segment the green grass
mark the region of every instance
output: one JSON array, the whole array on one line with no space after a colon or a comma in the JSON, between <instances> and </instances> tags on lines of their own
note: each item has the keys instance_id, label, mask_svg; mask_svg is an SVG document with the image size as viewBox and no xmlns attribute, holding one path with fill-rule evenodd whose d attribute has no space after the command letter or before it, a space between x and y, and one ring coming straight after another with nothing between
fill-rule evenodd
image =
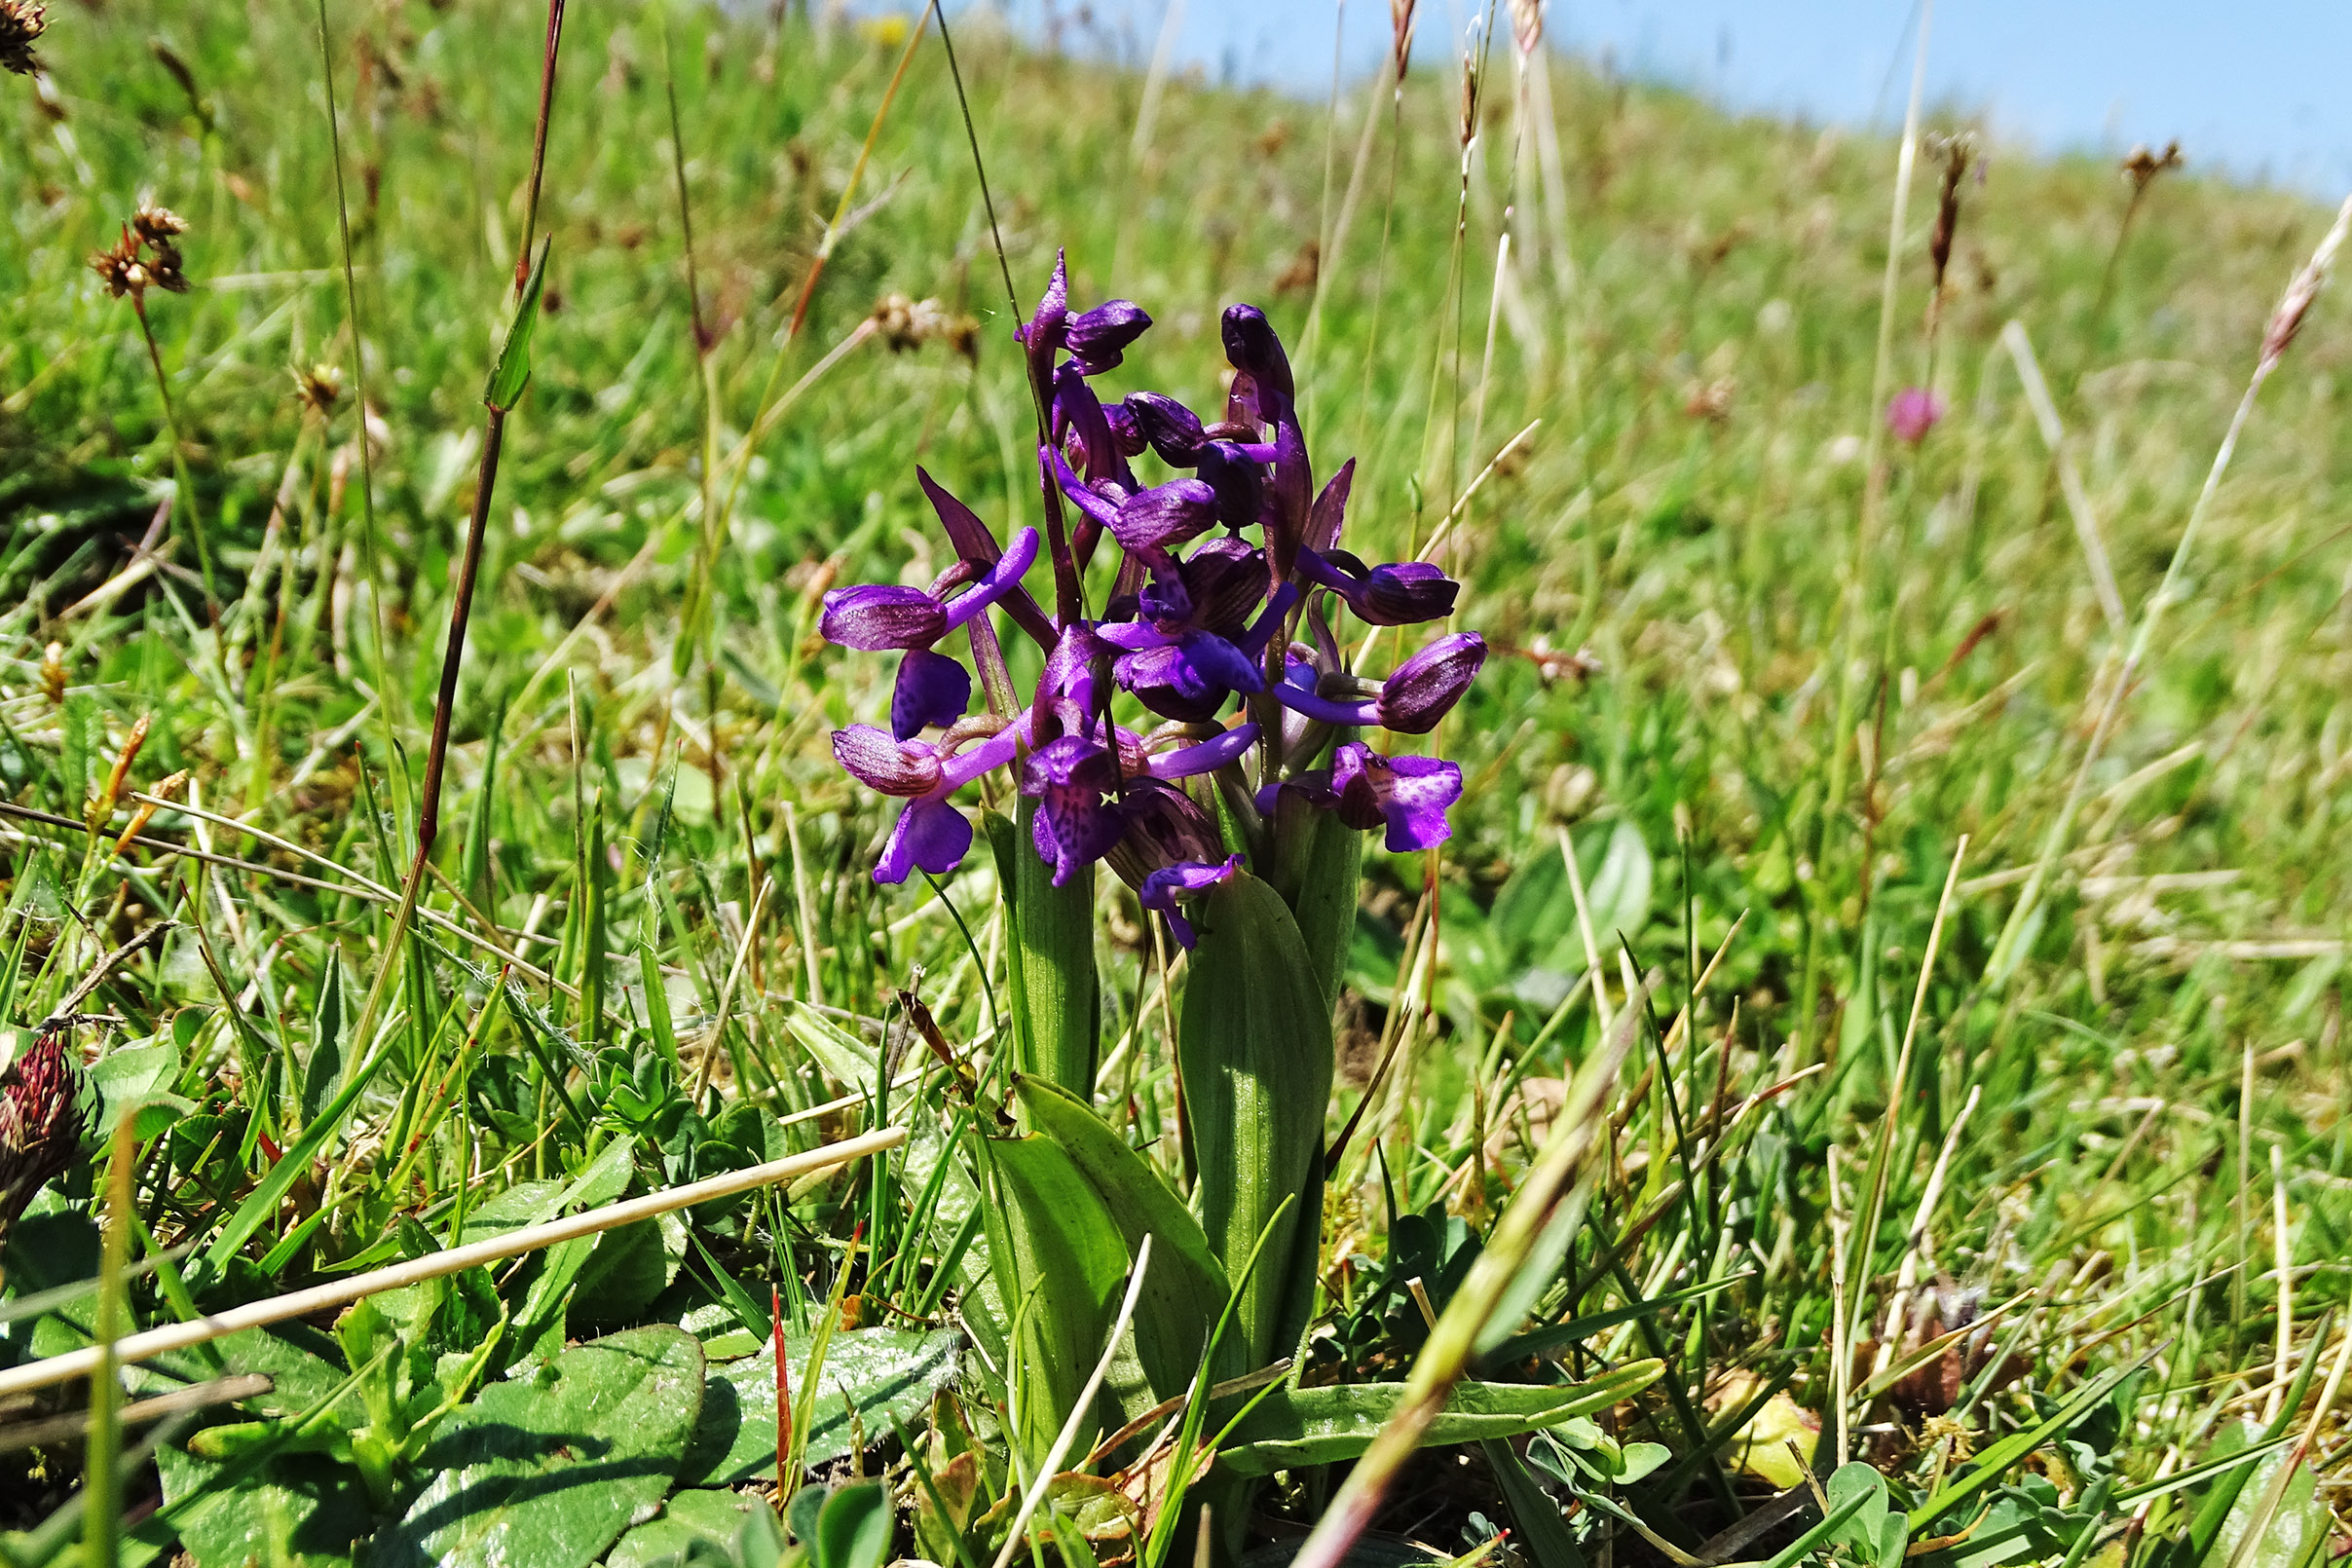
<instances>
[{"instance_id":1,"label":"green grass","mask_svg":"<svg viewBox=\"0 0 2352 1568\"><path fill-rule=\"evenodd\" d=\"M1856 1402L1851 1450L1884 1474L1920 1536L2011 1532L2014 1561L2225 1562L2271 1473L2234 1469L2149 1494L2247 1437L2327 1417L2274 1516L2267 1562L2302 1559L2346 1474L2324 1392L2347 1302L2346 944L2352 938L2352 454L2339 439L2352 345L2339 296L2323 299L2264 391L2011 971L1988 959L2079 765L2120 643L2107 625L2001 326L2030 333L2136 616L2163 577L2271 312L2328 215L2298 199L2168 173L2151 190L2102 293L2129 187L2109 164L1998 153L1963 186L1940 344L1925 343L1932 165L1923 163L1894 303L1893 385L1934 376L1951 416L1887 468L1870 548L1857 552L1893 157L1891 144L1731 118L1553 61L1549 137L1524 126L1500 45L1456 249L1458 82L1412 82L1377 137L1343 248L1328 243L1364 113L1170 82L1139 146L1142 80L1012 49L976 19L955 37L1008 263L1025 300L1066 246L1075 299L1141 301L1158 322L1112 384L1213 398L1218 310L1262 302L1291 344L1325 468L1358 458L1351 545L1400 557L1426 538L1503 445L1540 424L1464 507L1462 624L1510 649L1440 737L1472 793L1437 865L1371 856L1339 1045L1336 1133L1383 1041L1402 1036L1323 1215L1328 1329L1309 1382L1402 1377L1540 1144L1544 1110L1600 1047L1563 833L1588 883L1602 987L1657 975L1661 1032L1728 938L1680 1039L1640 1038L1608 1096L1614 1138L1556 1278L1488 1378L1550 1382L1661 1356L1665 1378L1606 1417L1614 1438L1664 1445L1647 1476L1608 1485L1542 1437L1437 1451L1390 1491L1379 1527L1462 1553L1511 1527L1522 1561L1665 1560L1729 1528L1772 1495L1789 1402L1818 1418L1837 1377L1826 1336L1852 1301L1875 1342L1919 1215L1913 1299L1989 1308L2035 1291L1949 1368L1964 1387ZM371 533L349 386L322 433L287 370L351 359L319 45L304 8L53 7L46 113L28 78L0 78L0 786L19 806L78 822L147 723L128 787L187 771L144 833L245 863L109 851L131 803L93 835L18 814L6 821L0 989L18 1054L100 957L162 917L178 923L107 976L78 1036L108 1099L84 1155L14 1231L0 1313L35 1291L97 1275L108 1139L133 1106L131 1258L174 1257L110 1288L143 1326L375 1266L574 1203L709 1174L902 1121L904 1154L496 1274L467 1274L338 1339L302 1327L220 1362L188 1353L132 1377L129 1398L233 1369L280 1374L280 1390L166 1429L163 1468L123 1433L124 1561L168 1554L189 1497L235 1490L178 1456L200 1429L356 1406L335 1379L403 1369L484 1408L507 1361L611 1329L688 1321L717 1358L765 1332L774 1301L792 1345L793 1389L985 1310L988 1238L966 1223L968 1117L942 1070L881 1102L776 1124L843 1096L901 1059L896 988L914 983L958 1050L995 1040L1007 996L1000 904L985 853L936 892L867 877L888 808L832 764L826 732L886 703L886 661L841 654L813 636L826 586L929 579L947 563L915 478L918 461L1001 529L1035 508L1012 320L954 93L926 38L851 199L803 328L778 351L899 55L849 30L667 18L718 429L706 425L670 147L659 12L579 7L567 24L539 231L553 240L535 375L508 429L455 717L430 918L391 952L481 426L521 237L541 18L519 0L344 9L331 19L367 378L382 427ZM194 491L158 574L95 613L62 614L127 565L175 470L147 353L83 258L111 243L144 190L188 218L186 296L149 295ZM1104 1112L1172 1176L1178 1171L1169 1036L1132 896L1101 908ZM862 1407L858 1463L912 1508L972 1443L984 1484L1006 1485L989 1380L962 1349L961 1415L926 1398ZM751 453L708 570L708 634L686 634L707 507L764 399L813 367L893 293L977 324L970 355L864 340L814 382ZM301 1550L333 1555L454 1471L465 1414L421 1453L371 1469L346 1451L268 1462L326 1491ZM12 1558L64 1549L80 1518L81 1442L0 1454L0 1543ZM85 1344L95 1294L0 1325L0 1366ZM1288 1540L1325 1504L1339 1468L1302 1465L1261 1495L1252 1539ZM1765 1559L1819 1517L1810 1503L1729 1553ZM1953 857L1968 841L1912 1032L1914 990ZM805 1436L828 1479L850 1472L849 1422ZM496 1366L457 1383L453 1355L504 1320ZM389 965L378 1039L337 1039ZM1963 1455L2010 1467L1945 1512ZM189 510L216 559L222 616L209 623ZM1505 206L1516 200L1510 287L1489 301ZM372 1412L390 1444L440 1396ZM1320 323L1302 256L1325 240Z\"/></svg>"}]
</instances>

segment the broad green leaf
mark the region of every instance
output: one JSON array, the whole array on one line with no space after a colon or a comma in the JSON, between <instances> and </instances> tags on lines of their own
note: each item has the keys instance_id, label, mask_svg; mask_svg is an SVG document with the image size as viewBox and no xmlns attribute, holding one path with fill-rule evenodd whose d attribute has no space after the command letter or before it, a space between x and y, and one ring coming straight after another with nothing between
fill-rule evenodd
<instances>
[{"instance_id":1,"label":"broad green leaf","mask_svg":"<svg viewBox=\"0 0 2352 1568\"><path fill-rule=\"evenodd\" d=\"M542 241L526 285L485 387L484 403L501 413L511 409L519 399L532 372L532 344L540 312L545 272L552 244L551 237Z\"/></svg>"},{"instance_id":2,"label":"broad green leaf","mask_svg":"<svg viewBox=\"0 0 2352 1568\"><path fill-rule=\"evenodd\" d=\"M269 1460L257 1471L187 1510L177 1522L181 1546L199 1568L244 1568L254 1561L282 1568L350 1564L354 1547L376 1523L356 1470L322 1455L292 1454ZM166 1500L174 1504L198 1496L236 1467L197 1459L168 1446L157 1452Z\"/></svg>"},{"instance_id":3,"label":"broad green leaf","mask_svg":"<svg viewBox=\"0 0 2352 1568\"><path fill-rule=\"evenodd\" d=\"M2275 1512L2269 1515L2259 1538L2243 1560L2241 1568L2299 1568L2317 1544L2330 1534L2329 1513L2315 1505L2315 1480L2311 1467L2299 1464L2288 1480ZM2218 1563L2235 1563L2240 1542L2256 1522L2279 1470L2291 1456L2283 1450L2266 1458L2250 1474L2238 1501L2222 1526L2211 1559Z\"/></svg>"},{"instance_id":4,"label":"broad green leaf","mask_svg":"<svg viewBox=\"0 0 2352 1568\"><path fill-rule=\"evenodd\" d=\"M1491 925L1502 942L1508 965L1515 970L1533 968L1570 978L1586 969L1587 956L1562 852L1556 841L1535 845L1497 895L1491 913ZM1649 919L1654 898L1655 867L1645 841L1633 824L1621 820L1609 826L1587 828L1573 837L1594 940L1604 963L1610 963L1620 930L1629 939L1636 938Z\"/></svg>"},{"instance_id":5,"label":"broad green leaf","mask_svg":"<svg viewBox=\"0 0 2352 1568\"><path fill-rule=\"evenodd\" d=\"M754 1497L728 1490L685 1489L668 1498L661 1516L629 1530L605 1557L606 1568L652 1568L692 1549L698 1544L726 1550L733 1546L752 1511L770 1512L766 1504Z\"/></svg>"},{"instance_id":6,"label":"broad green leaf","mask_svg":"<svg viewBox=\"0 0 2352 1568\"><path fill-rule=\"evenodd\" d=\"M1273 1223L1261 1262L1244 1287L1232 1351L1245 1370L1265 1364L1291 1347L1283 1330L1312 1306L1321 1220L1320 1187L1325 1121L1333 1068L1330 1013L1294 918L1270 884L1243 871L1200 899L1194 921L1200 933L1183 992L1179 1059L1198 1174L1196 1193L1204 1231L1229 1276L1237 1272ZM1276 1218L1286 1198L1293 1208Z\"/></svg>"},{"instance_id":7,"label":"broad green leaf","mask_svg":"<svg viewBox=\"0 0 2352 1568\"><path fill-rule=\"evenodd\" d=\"M836 1488L826 1500L818 1516L811 1554L812 1568L880 1568L889 1554L894 1521L888 1489L879 1481L866 1481Z\"/></svg>"},{"instance_id":8,"label":"broad green leaf","mask_svg":"<svg viewBox=\"0 0 2352 1568\"><path fill-rule=\"evenodd\" d=\"M1861 1505L1832 1537L1833 1541L1848 1548L1864 1560L1874 1560L1888 1509L1885 1478L1870 1464L1857 1460L1842 1465L1829 1477L1824 1488L1832 1512L1858 1497Z\"/></svg>"},{"instance_id":9,"label":"broad green leaf","mask_svg":"<svg viewBox=\"0 0 2352 1568\"><path fill-rule=\"evenodd\" d=\"M1156 1171L1087 1105L1068 1091L1033 1078L1015 1077L1014 1093L1038 1134L1058 1143L1092 1189L1123 1238L1131 1267L1145 1235L1151 1236L1153 1251L1133 1322L1136 1351L1154 1403L1182 1394L1198 1371L1214 1322L1231 1290L1198 1221Z\"/></svg>"},{"instance_id":10,"label":"broad green leaf","mask_svg":"<svg viewBox=\"0 0 2352 1568\"><path fill-rule=\"evenodd\" d=\"M1011 906L1011 1010L1015 1025L1016 1069L1088 1095L1092 1092L1099 1048L1099 989L1094 943L1095 872L1091 864L1059 888L1052 885L1050 869L1036 851L1032 836L1038 803L1024 796L1015 823L992 813L987 824L1002 885Z\"/></svg>"},{"instance_id":11,"label":"broad green leaf","mask_svg":"<svg viewBox=\"0 0 2352 1568\"><path fill-rule=\"evenodd\" d=\"M1033 1460L1044 1456L1104 1347L1128 1266L1127 1247L1103 1203L1060 1144L1033 1133L1024 1138L986 1140L987 1161L999 1200L985 1207L990 1256L1001 1299L1017 1329L1009 1351L1021 1408L1019 1439Z\"/></svg>"},{"instance_id":12,"label":"broad green leaf","mask_svg":"<svg viewBox=\"0 0 2352 1568\"><path fill-rule=\"evenodd\" d=\"M1285 791L1277 803L1274 838L1282 853L1267 875L1295 917L1314 974L1329 1007L1336 1007L1346 958L1357 930L1365 834L1315 805L1298 792Z\"/></svg>"},{"instance_id":13,"label":"broad green leaf","mask_svg":"<svg viewBox=\"0 0 2352 1568\"><path fill-rule=\"evenodd\" d=\"M440 1563L465 1568L585 1568L669 1492L694 1430L703 1398L704 1362L698 1342L673 1325L636 1328L565 1352L527 1376L492 1386L452 1416L422 1456L418 1471L431 1477L397 1523L378 1533L360 1560L374 1568Z\"/></svg>"},{"instance_id":14,"label":"broad green leaf","mask_svg":"<svg viewBox=\"0 0 2352 1568\"><path fill-rule=\"evenodd\" d=\"M1262 1475L1281 1470L1346 1461L1361 1456L1402 1401L1406 1384L1382 1383L1275 1391L1244 1418L1217 1457L1240 1475ZM1517 1437L1611 1406L1652 1385L1662 1373L1662 1363L1654 1360L1630 1363L1587 1384L1552 1386L1458 1383L1444 1410L1431 1424L1422 1441L1429 1446Z\"/></svg>"},{"instance_id":15,"label":"broad green leaf","mask_svg":"<svg viewBox=\"0 0 2352 1568\"><path fill-rule=\"evenodd\" d=\"M686 1222L674 1212L601 1233L578 1279L572 1316L581 1323L613 1325L636 1318L674 1281L689 1245Z\"/></svg>"},{"instance_id":16,"label":"broad green leaf","mask_svg":"<svg viewBox=\"0 0 2352 1568\"><path fill-rule=\"evenodd\" d=\"M834 1333L828 1345L818 1400L805 1444L805 1463L818 1466L846 1456L860 1439L870 1444L891 1434L893 1419L911 1423L957 1372L959 1336L952 1330L923 1333L889 1326ZM731 1486L774 1475L777 1433L774 1352L771 1343L758 1355L714 1368L706 1383L699 1423L680 1479L689 1486ZM797 1384L807 1363L812 1338L788 1336L785 1349L796 1404L804 1391Z\"/></svg>"}]
</instances>

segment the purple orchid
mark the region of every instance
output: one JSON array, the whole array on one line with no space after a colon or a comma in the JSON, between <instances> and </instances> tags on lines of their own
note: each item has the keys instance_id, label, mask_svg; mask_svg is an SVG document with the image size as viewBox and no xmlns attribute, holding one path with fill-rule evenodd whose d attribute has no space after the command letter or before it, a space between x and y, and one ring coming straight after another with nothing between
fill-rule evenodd
<instances>
[{"instance_id":1,"label":"purple orchid","mask_svg":"<svg viewBox=\"0 0 2352 1568\"><path fill-rule=\"evenodd\" d=\"M1066 265L1059 257L1046 291L1017 336L1042 415L1037 449L1046 517L1003 546L976 513L917 469L957 559L926 588L877 583L828 592L820 629L844 648L900 653L886 728L859 723L834 733L836 759L866 785L905 803L877 859L877 880L953 871L975 838L954 792L991 770L1012 765L1028 812L1031 845L1062 886L1105 859L1185 944L1194 937L1177 902L1233 876L1246 858L1273 851L1272 800L1285 789L1361 831L1379 827L1391 851L1427 850L1449 837L1446 811L1462 793L1459 768L1435 757L1380 755L1354 737L1359 728L1429 734L1469 691L1488 652L1475 633L1441 634L1378 681L1353 671L1329 620L1341 607L1374 627L1442 620L1454 612L1460 586L1426 561L1368 564L1340 545L1355 466L1316 488L1286 349L1263 311L1242 304L1225 311L1219 330L1233 373L1220 417L1210 420L1158 392L1097 392L1096 380L1117 369L1151 318L1130 300L1072 310ZM993 610L1038 648L1043 667L1032 688L1016 691ZM1095 557L1107 541L1115 556L1098 615L1087 612ZM1051 613L1023 583L1042 553L1053 563ZM1137 706L1164 722L1144 735L1125 727ZM968 633L970 665L942 646L957 630ZM987 694L986 714L971 714L976 683ZM1214 776L1195 797L1179 781ZM1213 814L1203 803L1222 798L1233 810ZM1161 471L1137 474L1147 453Z\"/></svg>"},{"instance_id":2,"label":"purple orchid","mask_svg":"<svg viewBox=\"0 0 2352 1568\"><path fill-rule=\"evenodd\" d=\"M1196 945L1196 932L1176 902L1179 896L1199 893L1230 879L1246 858L1237 852L1217 862L1178 862L1148 874L1139 890L1139 901L1142 909L1162 913L1178 944L1188 949Z\"/></svg>"}]
</instances>

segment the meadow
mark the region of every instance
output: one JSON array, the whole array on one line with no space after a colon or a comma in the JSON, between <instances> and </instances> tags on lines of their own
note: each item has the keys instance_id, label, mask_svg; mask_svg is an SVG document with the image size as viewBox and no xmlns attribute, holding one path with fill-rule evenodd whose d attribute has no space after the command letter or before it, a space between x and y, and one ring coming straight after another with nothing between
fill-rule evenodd
<instances>
[{"instance_id":1,"label":"meadow","mask_svg":"<svg viewBox=\"0 0 2352 1568\"><path fill-rule=\"evenodd\" d=\"M2163 159L2035 158L1929 104L1897 139L1735 116L1553 55L1505 14L1462 60L1299 102L1025 43L977 11L878 23L685 6L400 0L334 7L0 0L41 68L0 74L0 1563L1890 1563L2301 1568L2347 1546L2352 899L2351 315L2322 283L2330 210ZM893 660L833 646L829 592L969 579L917 466L1006 541L1042 521L1029 318L1064 254L1072 310L1130 298L1153 318L1098 386L1254 412L1270 379L1231 356L1237 301L1279 331L1321 476L1354 458L1347 548L1458 578L1440 631L1484 637L1485 666L1424 741L1463 781L1440 847L1339 853L1150 908L1115 874L1044 886L1009 776L965 789L978 841L953 872L877 883L899 805L842 771L835 733L891 712ZM1224 1138L1193 1076L1205 1051L1308 1062ZM1277 888L1265 926L1209 918L1190 952L1163 915ZM1228 848L1291 818L1196 789ZM1351 660L1388 671L1426 636L1373 624ZM177 1344L117 1363L118 1337L179 1327Z\"/></svg>"}]
</instances>

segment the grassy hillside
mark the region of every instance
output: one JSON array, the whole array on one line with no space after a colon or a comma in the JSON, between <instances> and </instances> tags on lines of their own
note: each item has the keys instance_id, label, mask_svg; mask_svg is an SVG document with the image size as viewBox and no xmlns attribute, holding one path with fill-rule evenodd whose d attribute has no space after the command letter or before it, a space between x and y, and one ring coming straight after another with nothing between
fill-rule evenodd
<instances>
[{"instance_id":1,"label":"grassy hillside","mask_svg":"<svg viewBox=\"0 0 2352 1568\"><path fill-rule=\"evenodd\" d=\"M436 877L418 937L392 944L409 862L464 528L522 243L544 15L518 0L337 7L328 54L360 332L348 296L317 18L298 6L55 5L40 77L0 76L1 1003L19 1058L102 956L169 919L68 1011L111 1015L74 1033L106 1107L9 1241L0 1367L86 1341L97 1299L11 1310L34 1292L96 1274L104 1170L133 1126L127 1309L142 1326L373 1267L468 1237L504 1191L508 1225L555 1187L618 1170L603 1199L901 1120L916 1132L872 1170L604 1245L469 1298L480 1322L396 1343L466 1348L504 1311L543 1352L646 1323L738 1334L950 1330L997 1306L956 1148L967 1123L944 1072L878 1104L844 1098L908 1048L897 989L917 985L947 1040L989 1056L1007 985L1005 921L989 854L942 883L877 887L869 875L894 808L834 764L827 733L888 706L887 662L828 648L814 633L823 590L849 581L926 583L953 562L915 478L918 462L1004 534L1037 511L1032 419L1001 267L1024 310L1065 250L1073 301L1133 298L1157 323L1104 385L1221 396L1218 312L1261 304L1298 370L1305 423L1326 470L1357 458L1349 546L1370 561L1437 552L1498 655L1437 738L1470 791L1442 854L1369 857L1338 1022L1344 1124L1385 1054L1359 1140L1326 1187L1312 1385L1404 1376L1473 1252L1524 1179L1567 1082L1651 973L1652 1028L1606 1091L1610 1114L1565 1255L1517 1327L1579 1325L1482 1376L1547 1383L1660 1356L1662 1380L1608 1407L1596 1442L1663 1443L1660 1465L1580 1469L1558 1432L1426 1454L1389 1493L1379 1528L1555 1564L1766 1558L1818 1516L1781 1436L1826 1475L1860 1454L1917 1540L2013 1541L2008 1558L1961 1541L1926 1560L2220 1564L2251 1526L2285 1564L2329 1540L2344 1453L2332 1401L2351 1229L2345 943L2352 937L2352 453L2339 436L2352 341L2340 296L2323 296L2250 418L2151 616L2281 293L2329 216L2296 198L1978 146L1938 307L1928 305L1943 168L1932 137L1913 179L1890 310L1882 313L1896 150L1491 50L1466 161L1461 81L1319 104L1147 80L1013 45L984 18L954 34L996 233L936 32L725 20L715 11L576 7L562 41L536 231L552 242L528 393L508 421L450 741ZM1180 1183L1168 1007L1134 895L1105 878L1098 930L1106 1115ZM108 1482L137 1520L122 1551L263 1549L205 1516L185 1421ZM1 1550L35 1561L72 1540L86 1451L78 1438L0 1456ZM113 244L144 194L177 212L190 288L146 294L177 460L149 347L86 257ZM1323 1512L1339 1471L1300 1461L1257 1496L1248 1543L1292 1541ZM812 1474L887 1474L910 1509L932 1503L877 1403ZM353 1520L398 1517L454 1462L409 1456ZM1916 445L1886 431L1877 397L1931 387L1948 411ZM2007 1308L1888 1389L1885 1326L1909 1344ZM335 1101L372 1039L337 1042L372 989L392 1066ZM944 1464L959 1423L926 1389L890 1410ZM2066 432L2062 465L2020 388L2028 342ZM989 1383L959 1382L1005 1496ZM130 794L186 774L116 853ZM2215 1456L2310 1426L2291 1464ZM357 382L370 406L373 509L363 504ZM2080 534L2091 521L2122 620L2106 608ZM335 1558L339 1513L285 1549ZM350 1334L316 1359L339 1376L364 1361ZM1165 1486L1129 1477L1147 1532ZM42 1410L81 1410L87 1382L50 1391Z\"/></svg>"}]
</instances>

